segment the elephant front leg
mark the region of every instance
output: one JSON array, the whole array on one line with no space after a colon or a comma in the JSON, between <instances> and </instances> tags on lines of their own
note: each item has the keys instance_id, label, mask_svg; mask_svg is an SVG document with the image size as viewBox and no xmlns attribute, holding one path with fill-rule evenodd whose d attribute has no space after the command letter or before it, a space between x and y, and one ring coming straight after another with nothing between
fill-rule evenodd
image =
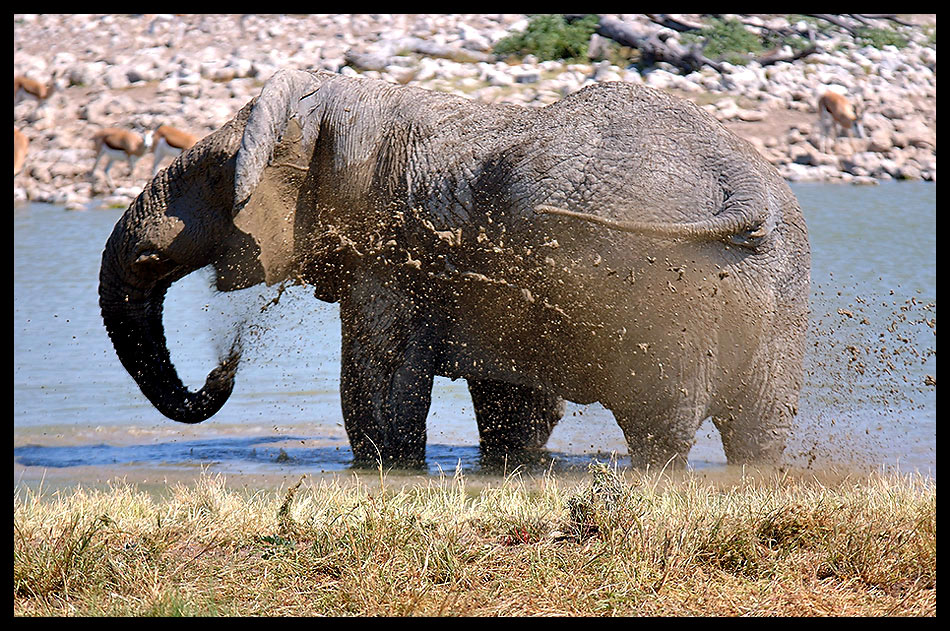
<instances>
[{"instance_id":1,"label":"elephant front leg","mask_svg":"<svg viewBox=\"0 0 950 631\"><path fill-rule=\"evenodd\" d=\"M485 379L469 379L468 384L474 407L480 436L480 445L483 464L490 465L521 460L545 445L553 429L565 412L566 404L559 396L539 387L526 386Z\"/></svg>"},{"instance_id":2,"label":"elephant front leg","mask_svg":"<svg viewBox=\"0 0 950 631\"><path fill-rule=\"evenodd\" d=\"M353 287L341 302L342 342L341 402L345 428L353 451L355 466L375 466L380 463L401 468L425 468L426 421L430 405L434 373L431 338L434 328L420 317L412 304L388 299L385 291L368 292Z\"/></svg>"}]
</instances>

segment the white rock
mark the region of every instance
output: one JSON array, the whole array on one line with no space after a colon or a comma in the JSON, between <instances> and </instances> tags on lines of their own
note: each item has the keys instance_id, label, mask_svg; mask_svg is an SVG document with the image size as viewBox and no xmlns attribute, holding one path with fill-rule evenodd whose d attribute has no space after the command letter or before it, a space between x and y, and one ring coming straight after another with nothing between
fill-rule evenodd
<instances>
[{"instance_id":1,"label":"white rock","mask_svg":"<svg viewBox=\"0 0 950 631\"><path fill-rule=\"evenodd\" d=\"M113 66L106 71L103 77L103 81L107 87L113 90L119 90L127 87L131 84L128 79L126 70L118 66Z\"/></svg>"},{"instance_id":2,"label":"white rock","mask_svg":"<svg viewBox=\"0 0 950 631\"><path fill-rule=\"evenodd\" d=\"M532 70L519 70L512 73L512 76L515 82L521 84L537 83L540 79L540 72Z\"/></svg>"},{"instance_id":3,"label":"white rock","mask_svg":"<svg viewBox=\"0 0 950 631\"><path fill-rule=\"evenodd\" d=\"M513 77L508 73L494 69L490 69L486 74L486 81L493 86L508 86L514 83Z\"/></svg>"},{"instance_id":4,"label":"white rock","mask_svg":"<svg viewBox=\"0 0 950 631\"><path fill-rule=\"evenodd\" d=\"M660 89L666 89L672 86L677 76L663 69L657 69L646 73L643 78L645 83L649 86Z\"/></svg>"}]
</instances>

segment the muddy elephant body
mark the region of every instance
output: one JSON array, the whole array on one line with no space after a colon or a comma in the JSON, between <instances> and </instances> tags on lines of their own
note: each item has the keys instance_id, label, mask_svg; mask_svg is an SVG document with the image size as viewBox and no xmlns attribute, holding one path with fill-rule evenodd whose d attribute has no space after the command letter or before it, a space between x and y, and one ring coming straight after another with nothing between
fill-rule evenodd
<instances>
[{"instance_id":1,"label":"muddy elephant body","mask_svg":"<svg viewBox=\"0 0 950 631\"><path fill-rule=\"evenodd\" d=\"M279 72L235 118L156 177L120 220L106 246L99 282L103 317L120 359L157 409L176 421L198 422L212 416L230 395L238 355L225 357L198 393L183 387L169 359L161 326L161 302L168 285L199 267L214 265L220 291L292 279L309 284L319 299L339 302L342 322L341 395L344 421L357 463L387 462L417 466L424 461L428 409L434 375L468 380L485 454L500 456L542 447L564 411L564 401L599 402L612 411L624 432L634 465L683 462L703 419L714 418L730 462L778 461L788 437L801 383L810 266L807 233L799 206L784 181L753 149L692 104L640 86L617 83L592 86L545 108L486 105L443 94L323 73Z\"/></svg>"}]
</instances>

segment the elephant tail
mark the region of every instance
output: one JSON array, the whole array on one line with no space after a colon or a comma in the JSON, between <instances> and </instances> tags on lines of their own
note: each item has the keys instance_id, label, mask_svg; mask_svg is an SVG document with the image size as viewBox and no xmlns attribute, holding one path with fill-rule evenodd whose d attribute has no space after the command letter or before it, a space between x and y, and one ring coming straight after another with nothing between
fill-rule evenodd
<instances>
[{"instance_id":1,"label":"elephant tail","mask_svg":"<svg viewBox=\"0 0 950 631\"><path fill-rule=\"evenodd\" d=\"M315 144L318 125L313 125L308 115L312 104L303 101L315 94L326 79L319 74L295 70L282 70L275 73L265 84L250 113L236 157L234 183L234 198L235 208L241 208L256 188L273 155L274 149L280 142L289 122L296 118L303 132L302 139L306 147Z\"/></svg>"},{"instance_id":2,"label":"elephant tail","mask_svg":"<svg viewBox=\"0 0 950 631\"><path fill-rule=\"evenodd\" d=\"M598 224L613 230L671 240L704 242L721 240L752 249L758 247L770 234L774 225L774 221L767 211L728 211L700 221L679 223L673 222L651 222L614 220L587 213L569 210L549 205L543 204L534 207L535 213L563 216Z\"/></svg>"}]
</instances>

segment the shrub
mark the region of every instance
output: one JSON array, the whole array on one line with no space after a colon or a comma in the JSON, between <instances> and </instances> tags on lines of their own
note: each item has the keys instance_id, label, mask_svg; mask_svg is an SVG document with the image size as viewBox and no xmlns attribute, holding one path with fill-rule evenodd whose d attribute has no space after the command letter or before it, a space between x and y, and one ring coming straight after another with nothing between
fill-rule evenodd
<instances>
[{"instance_id":1,"label":"shrub","mask_svg":"<svg viewBox=\"0 0 950 631\"><path fill-rule=\"evenodd\" d=\"M899 33L893 30L867 27L862 27L856 31L856 40L862 45L868 45L879 49L887 45L892 45L898 48L902 48L908 45L908 40Z\"/></svg>"},{"instance_id":2,"label":"shrub","mask_svg":"<svg viewBox=\"0 0 950 631\"><path fill-rule=\"evenodd\" d=\"M757 54L763 51L762 42L758 36L747 29L737 20L733 19L722 20L718 19L712 19L707 27L703 28L698 34L687 34L683 36L683 42L696 41L705 41L704 53L708 58L719 59L736 64L743 64L746 60L745 56L751 54Z\"/></svg>"},{"instance_id":3,"label":"shrub","mask_svg":"<svg viewBox=\"0 0 950 631\"><path fill-rule=\"evenodd\" d=\"M524 32L513 34L498 41L493 49L496 54L504 56L515 55L519 56L534 55L540 60L563 60L583 63L589 60L587 54L590 38L599 23L596 15L591 15L569 23L562 14L543 14L532 16Z\"/></svg>"}]
</instances>

